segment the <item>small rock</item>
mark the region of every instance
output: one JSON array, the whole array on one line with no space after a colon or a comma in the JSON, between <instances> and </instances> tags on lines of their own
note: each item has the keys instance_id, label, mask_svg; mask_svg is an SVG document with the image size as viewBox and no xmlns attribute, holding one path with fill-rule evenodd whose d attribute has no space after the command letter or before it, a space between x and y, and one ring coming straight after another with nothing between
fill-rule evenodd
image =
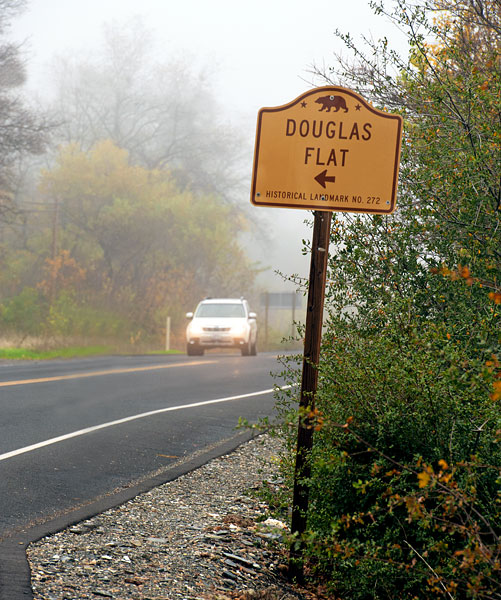
<instances>
[{"instance_id":1,"label":"small rock","mask_svg":"<svg viewBox=\"0 0 501 600\"><path fill-rule=\"evenodd\" d=\"M236 562L240 563L249 568L255 569L259 569L260 567L256 563L238 555L223 552L223 556L224 556L232 561L236 561Z\"/></svg>"},{"instance_id":2,"label":"small rock","mask_svg":"<svg viewBox=\"0 0 501 600\"><path fill-rule=\"evenodd\" d=\"M238 569L239 567L239 565L238 564L234 562L229 559L226 559L224 562L224 564L232 568L234 568Z\"/></svg>"},{"instance_id":3,"label":"small rock","mask_svg":"<svg viewBox=\"0 0 501 600\"><path fill-rule=\"evenodd\" d=\"M96 590L92 590L92 593L97 596L109 598L113 598L113 594L110 593L104 590L98 589L94 589Z\"/></svg>"},{"instance_id":4,"label":"small rock","mask_svg":"<svg viewBox=\"0 0 501 600\"><path fill-rule=\"evenodd\" d=\"M271 518L267 519L261 523L261 525L272 528L283 529L288 529L288 526L283 522L279 520Z\"/></svg>"}]
</instances>

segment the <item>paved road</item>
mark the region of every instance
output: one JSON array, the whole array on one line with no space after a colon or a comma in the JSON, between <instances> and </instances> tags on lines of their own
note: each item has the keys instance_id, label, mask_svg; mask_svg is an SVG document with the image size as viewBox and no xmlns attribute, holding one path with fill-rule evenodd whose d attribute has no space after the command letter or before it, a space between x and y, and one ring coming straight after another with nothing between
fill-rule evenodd
<instances>
[{"instance_id":1,"label":"paved road","mask_svg":"<svg viewBox=\"0 0 501 600\"><path fill-rule=\"evenodd\" d=\"M280 371L273 354L261 354L256 357L208 353L199 358L176 355L156 357L109 357L97 359L12 364L0 363L0 541L13 534L17 535L34 524L52 519L150 476L182 459L232 436L240 415L252 421L273 413L273 393L260 393L281 382L270 375L270 371Z\"/></svg>"}]
</instances>

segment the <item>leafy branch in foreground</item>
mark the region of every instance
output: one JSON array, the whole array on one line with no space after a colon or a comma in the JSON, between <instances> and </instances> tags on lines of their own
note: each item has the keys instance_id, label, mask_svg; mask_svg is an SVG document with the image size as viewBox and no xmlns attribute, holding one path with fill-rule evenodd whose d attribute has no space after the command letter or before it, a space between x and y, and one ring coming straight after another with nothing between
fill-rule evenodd
<instances>
[{"instance_id":1,"label":"leafy branch in foreground","mask_svg":"<svg viewBox=\"0 0 501 600\"><path fill-rule=\"evenodd\" d=\"M326 314L315 415L307 415L317 428L311 459L310 502L305 540L311 579L326 586L333 596L352 600L445 598L500 598L500 429L501 374L500 369L501 173L499 96L501 89L499 26L501 14L496 0L462 0L451 6L439 0L397 0L392 4L372 3L379 13L388 15L408 38L410 54L404 59L390 49L388 40L371 43L365 51L352 37L342 36L355 58L351 64L341 57L329 71L314 73L325 82L354 89L382 109L397 111L405 118L397 208L393 215L340 215L333 217L326 298ZM289 449L283 460L284 483L289 486L295 431L288 425L295 398L283 398L278 407L283 422L279 430Z\"/></svg>"}]
</instances>

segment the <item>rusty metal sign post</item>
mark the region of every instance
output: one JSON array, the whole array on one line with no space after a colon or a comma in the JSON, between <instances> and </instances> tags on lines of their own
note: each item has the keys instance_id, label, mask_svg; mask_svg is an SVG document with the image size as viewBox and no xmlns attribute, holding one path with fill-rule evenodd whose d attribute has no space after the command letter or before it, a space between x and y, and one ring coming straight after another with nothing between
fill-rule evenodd
<instances>
[{"instance_id":1,"label":"rusty metal sign post","mask_svg":"<svg viewBox=\"0 0 501 600\"><path fill-rule=\"evenodd\" d=\"M251 201L255 206L281 207L314 210L314 217L300 401L291 529L294 539L290 552L289 578L298 581L303 580L303 535L306 530L309 499L309 484L314 427L313 413L316 399L331 219L331 211L388 214L395 210L402 129L402 117L376 109L354 91L335 86L312 89L284 106L260 109L258 115L252 180Z\"/></svg>"}]
</instances>

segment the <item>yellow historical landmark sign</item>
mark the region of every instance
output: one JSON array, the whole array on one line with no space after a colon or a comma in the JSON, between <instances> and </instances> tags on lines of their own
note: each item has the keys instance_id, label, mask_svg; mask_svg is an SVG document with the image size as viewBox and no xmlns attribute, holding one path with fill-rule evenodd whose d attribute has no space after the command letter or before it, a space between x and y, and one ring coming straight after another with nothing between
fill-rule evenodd
<instances>
[{"instance_id":1,"label":"yellow historical landmark sign","mask_svg":"<svg viewBox=\"0 0 501 600\"><path fill-rule=\"evenodd\" d=\"M402 118L398 115L387 113L375 108L353 91L339 87L330 86L313 89L284 106L260 109L258 114L252 182L251 200L254 205L319 210L376 213L388 214L395 210L402 129Z\"/></svg>"}]
</instances>

